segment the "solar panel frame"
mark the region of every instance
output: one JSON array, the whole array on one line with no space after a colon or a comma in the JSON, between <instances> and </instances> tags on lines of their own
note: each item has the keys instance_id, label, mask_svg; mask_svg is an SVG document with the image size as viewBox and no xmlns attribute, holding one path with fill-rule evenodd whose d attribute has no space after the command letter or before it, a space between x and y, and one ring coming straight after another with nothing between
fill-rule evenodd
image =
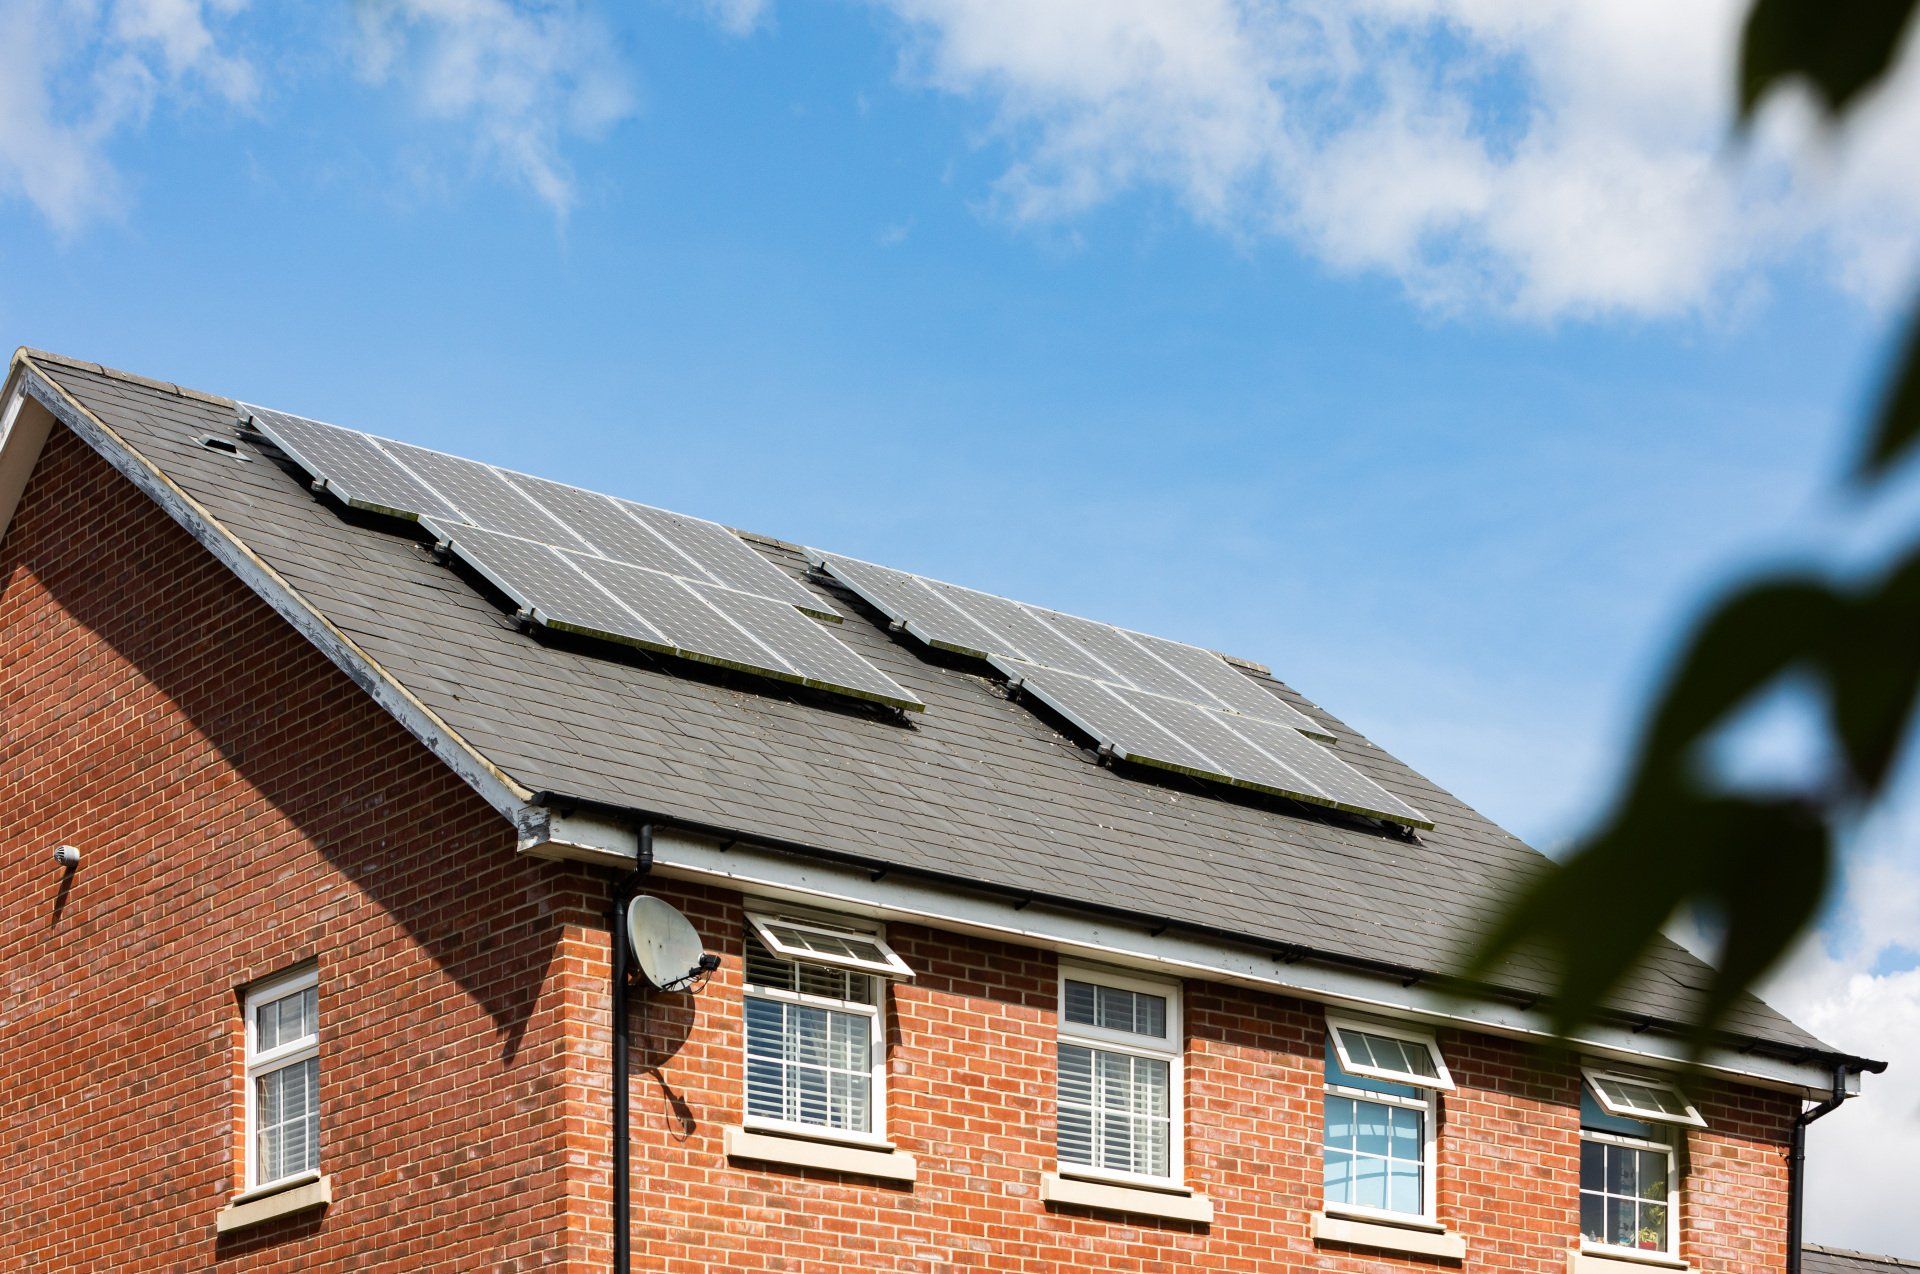
<instances>
[{"instance_id":1,"label":"solar panel frame","mask_svg":"<svg viewBox=\"0 0 1920 1274\"><path fill-rule=\"evenodd\" d=\"M911 711L924 711L925 703L843 644L816 621L783 602L457 522L428 521L422 524L464 562L545 627L621 642L651 651Z\"/></svg>"},{"instance_id":2,"label":"solar panel frame","mask_svg":"<svg viewBox=\"0 0 1920 1274\"><path fill-rule=\"evenodd\" d=\"M434 450L248 404L242 404L262 433L318 481L350 506L418 522L431 517L619 560L640 559L633 563L699 583L714 583L779 601L833 623L845 617L719 523L649 506Z\"/></svg>"},{"instance_id":3,"label":"solar panel frame","mask_svg":"<svg viewBox=\"0 0 1920 1274\"><path fill-rule=\"evenodd\" d=\"M348 506L412 521L435 517L458 520L458 512L383 450L371 436L286 413L242 403L255 428L306 471L317 482Z\"/></svg>"},{"instance_id":4,"label":"solar panel frame","mask_svg":"<svg viewBox=\"0 0 1920 1274\"><path fill-rule=\"evenodd\" d=\"M1292 728L1110 684L1040 665L994 656L991 665L1120 759L1333 809L1418 828L1434 826L1425 815Z\"/></svg>"},{"instance_id":5,"label":"solar panel frame","mask_svg":"<svg viewBox=\"0 0 1920 1274\"><path fill-rule=\"evenodd\" d=\"M1335 741L1329 730L1233 668L1222 656L1202 648L1007 599L856 559L809 550L808 559L922 641L939 648L984 659L1001 656L1111 682L1118 686L1156 693L1275 722L1327 741Z\"/></svg>"}]
</instances>

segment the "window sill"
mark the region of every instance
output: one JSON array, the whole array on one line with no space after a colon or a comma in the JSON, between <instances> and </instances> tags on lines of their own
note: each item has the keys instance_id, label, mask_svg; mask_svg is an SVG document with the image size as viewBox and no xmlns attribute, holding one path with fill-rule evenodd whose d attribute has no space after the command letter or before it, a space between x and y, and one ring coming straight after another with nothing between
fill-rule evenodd
<instances>
[{"instance_id":1,"label":"window sill","mask_svg":"<svg viewBox=\"0 0 1920 1274\"><path fill-rule=\"evenodd\" d=\"M728 1158L780 1164L910 1183L917 1178L917 1162L913 1155L891 1148L884 1149L753 1131L745 1127L729 1126L723 1133L724 1152Z\"/></svg>"},{"instance_id":2,"label":"window sill","mask_svg":"<svg viewBox=\"0 0 1920 1274\"><path fill-rule=\"evenodd\" d=\"M1213 1206L1209 1198L1179 1189L1164 1190L1130 1185L1119 1185L1049 1173L1042 1176L1041 1199L1048 1203L1090 1208L1209 1225L1213 1219Z\"/></svg>"},{"instance_id":3,"label":"window sill","mask_svg":"<svg viewBox=\"0 0 1920 1274\"><path fill-rule=\"evenodd\" d=\"M1310 1232L1315 1242L1328 1242L1451 1261L1464 1261L1467 1249L1464 1238L1432 1222L1410 1217L1403 1223L1344 1215L1331 1210L1314 1213Z\"/></svg>"},{"instance_id":4,"label":"window sill","mask_svg":"<svg viewBox=\"0 0 1920 1274\"><path fill-rule=\"evenodd\" d=\"M1586 1247L1569 1253L1569 1274L1644 1274L1651 1269L1685 1273L1691 1268L1687 1263L1667 1253L1640 1252L1629 1249L1597 1247Z\"/></svg>"},{"instance_id":5,"label":"window sill","mask_svg":"<svg viewBox=\"0 0 1920 1274\"><path fill-rule=\"evenodd\" d=\"M332 1201L330 1178L315 1172L235 1196L216 1216L216 1233L222 1235L241 1229L265 1223L296 1213L328 1207Z\"/></svg>"}]
</instances>

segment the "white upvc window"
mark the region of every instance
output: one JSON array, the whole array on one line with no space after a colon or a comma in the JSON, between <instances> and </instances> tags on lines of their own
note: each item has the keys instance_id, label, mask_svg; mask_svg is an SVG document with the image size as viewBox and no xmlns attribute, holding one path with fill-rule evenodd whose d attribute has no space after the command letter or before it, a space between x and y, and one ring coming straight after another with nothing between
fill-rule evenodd
<instances>
[{"instance_id":1,"label":"white upvc window","mask_svg":"<svg viewBox=\"0 0 1920 1274\"><path fill-rule=\"evenodd\" d=\"M1329 1017L1326 1043L1323 1142L1324 1202L1329 1211L1385 1219L1435 1220L1439 1092L1454 1087L1433 1034L1411 1026Z\"/></svg>"},{"instance_id":2,"label":"white upvc window","mask_svg":"<svg viewBox=\"0 0 1920 1274\"><path fill-rule=\"evenodd\" d=\"M1588 1068L1583 1071L1586 1088L1606 1113L1626 1119L1703 1128L1707 1126L1705 1119L1679 1089L1671 1083L1629 1073Z\"/></svg>"},{"instance_id":3,"label":"white upvc window","mask_svg":"<svg viewBox=\"0 0 1920 1274\"><path fill-rule=\"evenodd\" d=\"M1601 1253L1678 1255L1680 1174L1674 1125L1700 1118L1688 1105L1689 1120L1670 1115L1663 1122L1629 1118L1614 1112L1600 1097L1603 1088L1590 1071L1581 1090L1580 1220L1583 1249ZM1671 1086L1629 1078L1630 1083L1659 1087L1675 1093Z\"/></svg>"},{"instance_id":4,"label":"white upvc window","mask_svg":"<svg viewBox=\"0 0 1920 1274\"><path fill-rule=\"evenodd\" d=\"M1183 1099L1181 1003L1178 983L1065 964L1060 969L1058 1019L1058 1154L1061 1172L1067 1175L1162 1186L1181 1183L1183 1175L1182 1120Z\"/></svg>"},{"instance_id":5,"label":"white upvc window","mask_svg":"<svg viewBox=\"0 0 1920 1274\"><path fill-rule=\"evenodd\" d=\"M888 976L912 976L879 930L852 922L754 913L748 915L745 949L746 1124L750 1127L870 1144L884 1144L886 1077L883 1004Z\"/></svg>"},{"instance_id":6,"label":"white upvc window","mask_svg":"<svg viewBox=\"0 0 1920 1274\"><path fill-rule=\"evenodd\" d=\"M320 1149L319 1051L316 970L309 968L262 981L247 990L243 999L245 1035L245 1181L248 1190L265 1188L318 1170Z\"/></svg>"}]
</instances>

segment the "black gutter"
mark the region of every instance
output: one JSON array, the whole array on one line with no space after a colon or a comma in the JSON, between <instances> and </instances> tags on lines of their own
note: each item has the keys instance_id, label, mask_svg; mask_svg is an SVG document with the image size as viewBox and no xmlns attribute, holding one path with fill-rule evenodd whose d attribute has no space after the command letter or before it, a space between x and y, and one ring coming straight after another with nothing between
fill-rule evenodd
<instances>
[{"instance_id":1,"label":"black gutter","mask_svg":"<svg viewBox=\"0 0 1920 1274\"><path fill-rule=\"evenodd\" d=\"M629 946L626 921L629 905L642 879L651 871L653 863L653 823L641 824L635 867L615 881L608 913L611 975L610 991L612 1038L611 1081L611 1150L613 1182L613 1274L631 1274L631 1214Z\"/></svg>"},{"instance_id":2,"label":"black gutter","mask_svg":"<svg viewBox=\"0 0 1920 1274\"><path fill-rule=\"evenodd\" d=\"M1847 1098L1846 1083L1850 1068L1844 1064L1836 1067L1831 1095L1818 1104L1797 1114L1792 1124L1788 1164L1788 1274L1801 1274L1803 1241L1803 1219L1805 1184L1806 1130L1809 1125L1840 1107Z\"/></svg>"},{"instance_id":3,"label":"black gutter","mask_svg":"<svg viewBox=\"0 0 1920 1274\"><path fill-rule=\"evenodd\" d=\"M1526 1009L1551 1005L1550 997L1514 988L1453 978L1445 973L1271 939L1260 939L1227 929L1139 912L1124 908L988 882L954 873L882 860L596 800L545 790L532 793L532 804L587 809L627 819L639 818L649 830L655 823L729 843L745 843L807 859L840 863L870 872L893 872L967 891L1001 896L1019 909L1036 902L1069 911L1121 920L1153 930L1175 929L1204 938L1266 951L1289 965L1304 960L1410 984L1424 982L1435 989L1507 1003ZM1721 1031L1709 1041L1745 1053L1755 1053L1795 1064L1818 1060L1845 1065L1850 1072L1879 1074L1886 1070L1887 1062ZM1594 1020L1643 1033L1653 1021L1662 1033L1684 1039L1691 1037L1685 1024L1619 1011L1602 1011Z\"/></svg>"}]
</instances>

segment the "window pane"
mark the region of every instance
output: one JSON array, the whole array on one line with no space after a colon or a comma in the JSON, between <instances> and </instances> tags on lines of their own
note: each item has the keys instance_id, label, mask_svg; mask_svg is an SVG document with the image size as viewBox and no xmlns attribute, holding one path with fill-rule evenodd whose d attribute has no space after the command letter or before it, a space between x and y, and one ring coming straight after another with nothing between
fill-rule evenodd
<instances>
[{"instance_id":1,"label":"window pane","mask_svg":"<svg viewBox=\"0 0 1920 1274\"><path fill-rule=\"evenodd\" d=\"M1634 1152L1638 1161L1638 1192L1640 1197L1664 1204L1668 1193L1667 1171L1668 1155L1658 1152L1641 1150Z\"/></svg>"},{"instance_id":2,"label":"window pane","mask_svg":"<svg viewBox=\"0 0 1920 1274\"><path fill-rule=\"evenodd\" d=\"M1583 1190L1599 1191L1605 1189L1605 1146L1601 1143L1583 1140L1581 1144L1581 1166L1580 1185Z\"/></svg>"},{"instance_id":3,"label":"window pane","mask_svg":"<svg viewBox=\"0 0 1920 1274\"><path fill-rule=\"evenodd\" d=\"M1327 1202L1335 1203L1351 1203L1353 1157L1347 1152L1330 1148L1325 1151L1324 1171Z\"/></svg>"},{"instance_id":4,"label":"window pane","mask_svg":"<svg viewBox=\"0 0 1920 1274\"><path fill-rule=\"evenodd\" d=\"M1070 1108L1063 1106L1059 1113L1058 1151L1061 1162L1089 1166L1093 1165L1092 1115L1085 1108Z\"/></svg>"},{"instance_id":5,"label":"window pane","mask_svg":"<svg viewBox=\"0 0 1920 1274\"><path fill-rule=\"evenodd\" d=\"M1638 1246L1650 1250L1665 1251L1668 1245L1667 1222L1667 1210L1665 1204L1645 1203L1640 1206Z\"/></svg>"},{"instance_id":6,"label":"window pane","mask_svg":"<svg viewBox=\"0 0 1920 1274\"><path fill-rule=\"evenodd\" d=\"M1608 1197L1606 1201L1607 1219L1607 1233L1606 1242L1619 1246L1634 1246L1635 1227L1634 1205L1630 1200Z\"/></svg>"},{"instance_id":7,"label":"window pane","mask_svg":"<svg viewBox=\"0 0 1920 1274\"><path fill-rule=\"evenodd\" d=\"M1608 1162L1606 1188L1609 1193L1632 1197L1636 1192L1636 1176L1635 1167L1637 1152L1628 1148L1616 1146L1606 1146Z\"/></svg>"},{"instance_id":8,"label":"window pane","mask_svg":"<svg viewBox=\"0 0 1920 1274\"><path fill-rule=\"evenodd\" d=\"M1121 988L1068 979L1065 985L1064 997L1066 1021L1161 1039L1166 1037L1167 999L1163 997Z\"/></svg>"},{"instance_id":9,"label":"window pane","mask_svg":"<svg viewBox=\"0 0 1920 1274\"><path fill-rule=\"evenodd\" d=\"M319 1148L319 1115L317 1103L318 1059L310 1059L275 1070L256 1078L256 1173L258 1182L267 1182L317 1167Z\"/></svg>"},{"instance_id":10,"label":"window pane","mask_svg":"<svg viewBox=\"0 0 1920 1274\"><path fill-rule=\"evenodd\" d=\"M1389 1152L1389 1138L1390 1116L1388 1107L1372 1102L1358 1102L1356 1106L1356 1122L1357 1126L1356 1149L1366 1155L1386 1156Z\"/></svg>"},{"instance_id":11,"label":"window pane","mask_svg":"<svg viewBox=\"0 0 1920 1274\"><path fill-rule=\"evenodd\" d=\"M870 1132L872 1124L872 1023L865 1015L765 999L749 993L743 1005L746 1037L748 1111L758 1117Z\"/></svg>"},{"instance_id":12,"label":"window pane","mask_svg":"<svg viewBox=\"0 0 1920 1274\"><path fill-rule=\"evenodd\" d=\"M1422 1119L1419 1112L1405 1109L1396 1109L1391 1112L1392 1157L1417 1163L1423 1158L1422 1134Z\"/></svg>"},{"instance_id":13,"label":"window pane","mask_svg":"<svg viewBox=\"0 0 1920 1274\"><path fill-rule=\"evenodd\" d=\"M1386 1207L1386 1161L1358 1156L1354 1162L1354 1195L1352 1202L1358 1205L1379 1208Z\"/></svg>"},{"instance_id":14,"label":"window pane","mask_svg":"<svg viewBox=\"0 0 1920 1274\"><path fill-rule=\"evenodd\" d=\"M1423 1201L1421 1197L1421 1169L1418 1164L1393 1163L1390 1168L1388 1207L1393 1211L1418 1215L1423 1211Z\"/></svg>"},{"instance_id":15,"label":"window pane","mask_svg":"<svg viewBox=\"0 0 1920 1274\"><path fill-rule=\"evenodd\" d=\"M1355 1102L1351 1099L1328 1094L1326 1098L1326 1122L1325 1137L1327 1145L1351 1149L1355 1135Z\"/></svg>"},{"instance_id":16,"label":"window pane","mask_svg":"<svg viewBox=\"0 0 1920 1274\"><path fill-rule=\"evenodd\" d=\"M1596 1193L1582 1192L1580 1199L1581 1217L1581 1232L1583 1237L1596 1242L1605 1242L1604 1213L1604 1197Z\"/></svg>"}]
</instances>

